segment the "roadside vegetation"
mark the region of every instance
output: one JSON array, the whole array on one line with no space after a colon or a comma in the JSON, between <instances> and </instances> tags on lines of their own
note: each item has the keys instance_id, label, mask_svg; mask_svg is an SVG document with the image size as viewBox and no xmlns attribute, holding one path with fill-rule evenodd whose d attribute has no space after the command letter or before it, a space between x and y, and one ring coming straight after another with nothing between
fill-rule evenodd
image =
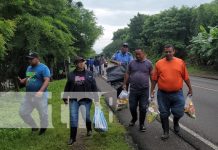
<instances>
[{"instance_id":1,"label":"roadside vegetation","mask_svg":"<svg viewBox=\"0 0 218 150\"><path fill-rule=\"evenodd\" d=\"M40 136L36 133L31 135L31 129L27 128L28 129L0 129L0 146L2 150L42 150L46 149L53 150L66 150L70 149L67 143L69 136L69 129L66 124L61 123L61 106L63 102L60 98L60 94L64 88L66 80L58 80L51 83L49 87L49 91L52 92L52 99L49 100L49 104L52 106L52 116L53 124L54 128L49 128L45 135ZM113 122L109 123L109 109L106 104L102 96L101 103L102 109L107 120L109 128L109 131L105 133L98 133L94 131L92 137L86 137L86 129L80 129L84 132L79 133L78 138L77 137L78 142L73 145L72 148L78 149L81 147L88 150L113 150L117 149L122 150L129 150L131 149L126 140L126 131L124 127L119 123L115 115L113 117ZM94 105L92 105L91 118L93 118L94 110ZM80 135L83 138L79 138Z\"/></svg>"}]
</instances>

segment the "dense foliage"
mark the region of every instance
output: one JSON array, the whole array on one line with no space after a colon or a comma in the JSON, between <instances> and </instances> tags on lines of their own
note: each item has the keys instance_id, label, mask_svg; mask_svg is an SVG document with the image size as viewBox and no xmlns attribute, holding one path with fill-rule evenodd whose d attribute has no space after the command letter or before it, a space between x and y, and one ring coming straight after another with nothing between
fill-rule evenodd
<instances>
[{"instance_id":1,"label":"dense foliage","mask_svg":"<svg viewBox=\"0 0 218 150\"><path fill-rule=\"evenodd\" d=\"M26 67L27 63L24 56L27 55L29 51L34 51L39 53L42 62L46 63L53 71L54 77L58 73L60 64L66 64L67 60L78 54L82 56L87 56L94 53L92 47L95 41L102 32L102 28L97 25L94 13L84 8L81 2L76 3L70 0L9 0L11 1L0 0L0 69L1 83L9 79L13 79L15 81L18 75L22 75Z\"/></svg>"},{"instance_id":2,"label":"dense foliage","mask_svg":"<svg viewBox=\"0 0 218 150\"><path fill-rule=\"evenodd\" d=\"M104 48L103 53L112 55L118 49L122 42L128 42L130 46L130 51L132 51L136 48L139 47L143 48L151 59L155 60L161 57L164 44L173 44L175 47L177 52L176 55L181 58L189 60L190 63L194 63L198 65L209 65L212 67L218 67L218 62L217 58L218 54L217 28L218 22L218 0L214 0L213 2L207 4L203 4L198 7L194 7L192 8L184 6L180 8L173 7L167 10L163 11L158 14L152 15L138 14L130 20L130 23L127 28L118 30L114 34L113 42Z\"/></svg>"}]
</instances>

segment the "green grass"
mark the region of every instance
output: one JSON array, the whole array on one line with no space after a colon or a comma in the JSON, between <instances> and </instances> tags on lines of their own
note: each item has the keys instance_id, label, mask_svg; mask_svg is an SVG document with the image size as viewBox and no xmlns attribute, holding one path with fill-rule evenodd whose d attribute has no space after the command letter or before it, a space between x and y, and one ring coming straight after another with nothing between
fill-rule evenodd
<instances>
[{"instance_id":1,"label":"green grass","mask_svg":"<svg viewBox=\"0 0 218 150\"><path fill-rule=\"evenodd\" d=\"M205 67L197 66L188 66L188 72L193 75L205 75L214 76L218 76L218 71L214 69L204 66Z\"/></svg>"},{"instance_id":2,"label":"green grass","mask_svg":"<svg viewBox=\"0 0 218 150\"><path fill-rule=\"evenodd\" d=\"M50 83L49 90L52 94L52 99L50 99L48 103L52 105L52 117L54 128L49 128L45 135L41 136L37 134L30 134L30 129L0 129L0 144L1 150L46 150L44 149L53 150L64 150L64 149L68 150L70 146L67 146L67 141L69 137L69 130L66 124L61 123L61 104L63 104L62 100L60 100L60 92L63 90L66 80L53 81L55 82ZM88 150L113 150L117 149L122 150L126 150L130 149L129 145L126 143L125 138L126 131L123 126L119 124L115 116L113 116L113 123L108 123L109 127L109 131L106 133L99 133L93 132L92 137L85 137L78 143L82 143ZM101 105L102 103L104 114L108 122L108 115L109 111L103 99L101 99ZM91 112L93 116L94 111L94 107L92 104L92 108Z\"/></svg>"},{"instance_id":3,"label":"green grass","mask_svg":"<svg viewBox=\"0 0 218 150\"><path fill-rule=\"evenodd\" d=\"M112 123L110 123L108 124L109 130L107 133L97 133L95 132L92 139L87 140L86 145L87 143L87 147L91 150L97 150L95 149L104 150L117 150L115 149L124 150L129 150L130 148L125 141L125 137L126 131L124 127L119 123L115 115L114 114ZM107 108L106 103L105 104L103 97L101 100L101 105L103 108L104 114L107 120L108 123L109 121L108 122L109 115L109 108ZM92 113L93 115L93 110Z\"/></svg>"}]
</instances>

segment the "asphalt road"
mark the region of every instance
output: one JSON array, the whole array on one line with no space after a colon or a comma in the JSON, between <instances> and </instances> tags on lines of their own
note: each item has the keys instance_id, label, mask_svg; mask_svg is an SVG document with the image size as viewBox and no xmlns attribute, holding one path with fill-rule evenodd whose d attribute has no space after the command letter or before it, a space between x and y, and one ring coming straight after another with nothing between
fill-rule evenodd
<instances>
[{"instance_id":1,"label":"asphalt road","mask_svg":"<svg viewBox=\"0 0 218 150\"><path fill-rule=\"evenodd\" d=\"M160 149L160 147L165 147L165 149L203 149L218 149L218 89L218 80L214 80L196 77L191 77L191 81L194 93L193 97L193 101L196 108L196 119L189 118L186 114L181 120L181 123L185 130L182 130L182 134L181 139L178 135L177 137L172 131L170 140L166 142L162 142L159 138L162 132L161 126L159 122L157 121L151 125L147 125L147 130L145 134L138 132L138 128L137 125L132 128L127 127L127 129L134 142L138 145L139 149L152 149L150 150ZM124 109L124 110L117 112L118 117L123 125L127 126L131 116L128 109ZM98 79L98 83L103 87L107 87L103 90L109 91L111 90L109 86L104 85L103 81ZM187 88L184 83L184 96L187 92ZM196 139L196 135L198 136ZM185 131L188 130L188 132Z\"/></svg>"},{"instance_id":2,"label":"asphalt road","mask_svg":"<svg viewBox=\"0 0 218 150\"><path fill-rule=\"evenodd\" d=\"M210 141L214 144L218 146L218 80L214 80L196 77L191 77L191 82L193 90L193 100L196 110L196 119L192 119L186 116L182 118L181 123L185 126L194 131L204 138ZM184 83L184 96L187 92L187 88Z\"/></svg>"}]
</instances>

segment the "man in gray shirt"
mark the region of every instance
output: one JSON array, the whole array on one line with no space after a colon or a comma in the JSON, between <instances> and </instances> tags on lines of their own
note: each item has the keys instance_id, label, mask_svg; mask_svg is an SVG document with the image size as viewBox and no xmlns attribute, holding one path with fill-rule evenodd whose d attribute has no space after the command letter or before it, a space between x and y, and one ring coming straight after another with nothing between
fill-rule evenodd
<instances>
[{"instance_id":1,"label":"man in gray shirt","mask_svg":"<svg viewBox=\"0 0 218 150\"><path fill-rule=\"evenodd\" d=\"M130 111L132 116L132 120L130 121L129 126L134 126L136 121L137 121L137 107L139 104L139 129L141 132L145 132L145 128L144 123L146 115L146 111L149 103L148 98L149 100L149 76L151 80L152 68L153 70L151 62L147 59L146 58L144 53L142 49L137 49L135 50L136 60L131 61L128 67L127 74L126 72L123 87L123 89L126 89L128 82L130 85L130 90L129 101Z\"/></svg>"}]
</instances>

